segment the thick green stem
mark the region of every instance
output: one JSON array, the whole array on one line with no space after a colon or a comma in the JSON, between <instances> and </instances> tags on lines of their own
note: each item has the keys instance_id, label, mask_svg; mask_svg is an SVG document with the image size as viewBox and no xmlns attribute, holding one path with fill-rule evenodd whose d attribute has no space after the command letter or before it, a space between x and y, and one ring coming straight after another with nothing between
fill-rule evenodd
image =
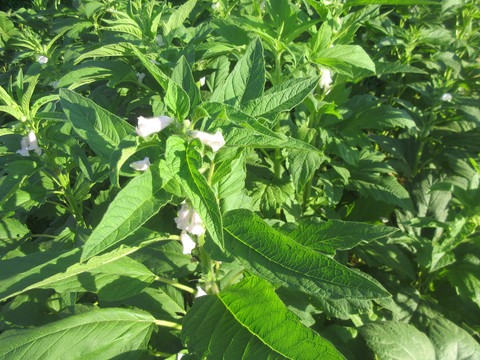
<instances>
[{"instance_id":1,"label":"thick green stem","mask_svg":"<svg viewBox=\"0 0 480 360\"><path fill-rule=\"evenodd\" d=\"M166 283L173 286L177 288L188 292L193 294L194 292L195 294L195 290L187 286L174 281L170 279L159 276L157 276L156 275L155 280L161 282Z\"/></svg>"},{"instance_id":2,"label":"thick green stem","mask_svg":"<svg viewBox=\"0 0 480 360\"><path fill-rule=\"evenodd\" d=\"M182 325L181 325L177 323L168 321L154 319L154 323L159 326L173 328L173 329L182 330Z\"/></svg>"}]
</instances>

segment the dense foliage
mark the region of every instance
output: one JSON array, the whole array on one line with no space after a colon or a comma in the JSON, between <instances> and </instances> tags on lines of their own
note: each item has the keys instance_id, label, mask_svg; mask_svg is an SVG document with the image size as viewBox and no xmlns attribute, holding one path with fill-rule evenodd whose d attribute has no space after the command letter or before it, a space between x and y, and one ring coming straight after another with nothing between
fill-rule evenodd
<instances>
[{"instance_id":1,"label":"dense foliage","mask_svg":"<svg viewBox=\"0 0 480 360\"><path fill-rule=\"evenodd\" d=\"M34 0L29 7L0 12L0 172L0 359L302 359L480 359L480 32L480 5L472 0L415 1L361 0L339 1L289 0L193 0L168 2L153 0Z\"/></svg>"}]
</instances>

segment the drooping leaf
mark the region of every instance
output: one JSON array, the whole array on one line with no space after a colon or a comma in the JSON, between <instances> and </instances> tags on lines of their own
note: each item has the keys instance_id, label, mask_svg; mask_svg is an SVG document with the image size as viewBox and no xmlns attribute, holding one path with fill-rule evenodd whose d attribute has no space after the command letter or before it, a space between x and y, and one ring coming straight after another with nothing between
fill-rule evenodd
<instances>
[{"instance_id":1,"label":"drooping leaf","mask_svg":"<svg viewBox=\"0 0 480 360\"><path fill-rule=\"evenodd\" d=\"M183 320L182 340L190 350L200 356L208 355L209 360L232 358L251 359L300 359L304 360L321 358L328 359L343 359L342 355L336 350L332 344L302 324L296 316L288 310L275 293L273 286L264 280L254 277L250 277L237 284L233 285L216 296L207 296L196 299L193 306Z\"/></svg>"},{"instance_id":2,"label":"drooping leaf","mask_svg":"<svg viewBox=\"0 0 480 360\"><path fill-rule=\"evenodd\" d=\"M75 359L85 358L102 360L110 358L125 359L130 358L136 351L138 356L147 346L154 324L155 319L149 314L135 310L116 308L107 308L90 311L63 319L46 325L30 329L6 331L0 335L0 359L64 359L68 358Z\"/></svg>"},{"instance_id":3,"label":"drooping leaf","mask_svg":"<svg viewBox=\"0 0 480 360\"><path fill-rule=\"evenodd\" d=\"M242 209L229 211L224 217L225 248L231 255L235 257L250 271L259 276L288 288L335 299L345 298L368 299L386 297L390 294L373 280L366 275L343 266L327 256L306 247L287 236L275 230L251 211Z\"/></svg>"},{"instance_id":4,"label":"drooping leaf","mask_svg":"<svg viewBox=\"0 0 480 360\"><path fill-rule=\"evenodd\" d=\"M360 332L369 346L380 360L400 359L405 360L416 360L420 359L429 360L435 360L435 351L433 346L427 335L418 330L412 325L400 322L388 321L377 323L371 323L360 328Z\"/></svg>"},{"instance_id":5,"label":"drooping leaf","mask_svg":"<svg viewBox=\"0 0 480 360\"><path fill-rule=\"evenodd\" d=\"M118 145L122 139L128 135L135 135L134 127L122 119L99 106L92 101L72 91L64 89L60 89L60 98L63 109L77 134L87 142L87 143L96 154L108 162L113 151Z\"/></svg>"},{"instance_id":6,"label":"drooping leaf","mask_svg":"<svg viewBox=\"0 0 480 360\"><path fill-rule=\"evenodd\" d=\"M112 246L120 241L136 230L161 209L171 199L171 195L166 192L164 188L165 184L160 176L158 169L151 165L148 170L141 175L134 178L122 189L109 206L101 221L91 234L84 246L82 254L82 261L91 257Z\"/></svg>"},{"instance_id":7,"label":"drooping leaf","mask_svg":"<svg viewBox=\"0 0 480 360\"><path fill-rule=\"evenodd\" d=\"M177 136L172 136L167 140L166 157L166 163L176 179L188 195L193 206L200 216L214 242L223 249L224 245L222 226L222 219L219 207L214 193L204 176L199 171L202 164L202 158L200 153L195 147L196 141L187 144L185 140Z\"/></svg>"}]
</instances>

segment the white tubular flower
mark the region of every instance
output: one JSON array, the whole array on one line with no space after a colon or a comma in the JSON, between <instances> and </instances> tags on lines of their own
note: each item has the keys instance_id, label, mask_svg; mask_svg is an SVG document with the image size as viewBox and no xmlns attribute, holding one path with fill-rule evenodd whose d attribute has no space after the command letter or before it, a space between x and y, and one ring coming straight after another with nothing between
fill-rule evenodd
<instances>
[{"instance_id":1,"label":"white tubular flower","mask_svg":"<svg viewBox=\"0 0 480 360\"><path fill-rule=\"evenodd\" d=\"M38 146L38 141L37 141L35 133L31 130L27 136L22 138L21 143L21 149L16 152L23 156L29 156L29 152L30 150L34 150L37 155L41 155L42 151Z\"/></svg>"},{"instance_id":2,"label":"white tubular flower","mask_svg":"<svg viewBox=\"0 0 480 360\"><path fill-rule=\"evenodd\" d=\"M206 79L207 78L203 77L200 79L200 84L201 86L205 85Z\"/></svg>"},{"instance_id":3,"label":"white tubular flower","mask_svg":"<svg viewBox=\"0 0 480 360\"><path fill-rule=\"evenodd\" d=\"M38 63L42 64L46 64L47 63L49 59L45 56L38 56L37 59Z\"/></svg>"},{"instance_id":4,"label":"white tubular flower","mask_svg":"<svg viewBox=\"0 0 480 360\"><path fill-rule=\"evenodd\" d=\"M212 9L214 10L218 10L220 7L220 3L218 2L214 2L211 6Z\"/></svg>"},{"instance_id":5,"label":"white tubular flower","mask_svg":"<svg viewBox=\"0 0 480 360\"><path fill-rule=\"evenodd\" d=\"M151 164L148 157L146 157L142 160L133 162L129 165L135 170L138 171L146 171Z\"/></svg>"},{"instance_id":6,"label":"white tubular flower","mask_svg":"<svg viewBox=\"0 0 480 360\"><path fill-rule=\"evenodd\" d=\"M446 102L450 102L453 98L452 94L451 94L447 92L448 93L444 93L441 97L440 100Z\"/></svg>"},{"instance_id":7,"label":"white tubular flower","mask_svg":"<svg viewBox=\"0 0 480 360\"><path fill-rule=\"evenodd\" d=\"M322 71L322 73L320 81L320 88L321 86L324 90L328 90L330 87L332 83L331 73L330 70L326 69L321 69Z\"/></svg>"},{"instance_id":8,"label":"white tubular flower","mask_svg":"<svg viewBox=\"0 0 480 360\"><path fill-rule=\"evenodd\" d=\"M264 11L265 7L266 3L265 5L265 0L264 0L260 3L259 7L261 11Z\"/></svg>"},{"instance_id":9,"label":"white tubular flower","mask_svg":"<svg viewBox=\"0 0 480 360\"><path fill-rule=\"evenodd\" d=\"M177 359L175 360L181 360L184 355L185 354L179 353L177 355Z\"/></svg>"},{"instance_id":10,"label":"white tubular flower","mask_svg":"<svg viewBox=\"0 0 480 360\"><path fill-rule=\"evenodd\" d=\"M183 248L183 254L191 254L193 249L196 247L196 244L186 231L182 231L180 238Z\"/></svg>"},{"instance_id":11,"label":"white tubular flower","mask_svg":"<svg viewBox=\"0 0 480 360\"><path fill-rule=\"evenodd\" d=\"M136 74L138 82L141 83L142 83L145 76L145 73L141 73L137 72Z\"/></svg>"},{"instance_id":12,"label":"white tubular flower","mask_svg":"<svg viewBox=\"0 0 480 360\"><path fill-rule=\"evenodd\" d=\"M136 128L136 131L139 136L146 137L149 135L159 132L169 125L169 124L173 122L173 119L167 116L162 116L150 118L146 118L141 115L138 119L138 124Z\"/></svg>"},{"instance_id":13,"label":"white tubular flower","mask_svg":"<svg viewBox=\"0 0 480 360\"><path fill-rule=\"evenodd\" d=\"M203 144L211 147L214 152L218 151L221 147L225 145L225 141L222 134L218 131L214 134L215 135L200 131L193 131L189 134L194 138L199 139Z\"/></svg>"},{"instance_id":14,"label":"white tubular flower","mask_svg":"<svg viewBox=\"0 0 480 360\"><path fill-rule=\"evenodd\" d=\"M178 216L175 220L178 229L189 232L194 235L202 235L205 231L203 227L203 222L198 214L195 210L185 203L183 203L181 208L179 212L178 211Z\"/></svg>"},{"instance_id":15,"label":"white tubular flower","mask_svg":"<svg viewBox=\"0 0 480 360\"><path fill-rule=\"evenodd\" d=\"M197 286L197 291L195 297L196 298L201 297L207 295L207 294L201 287Z\"/></svg>"},{"instance_id":16,"label":"white tubular flower","mask_svg":"<svg viewBox=\"0 0 480 360\"><path fill-rule=\"evenodd\" d=\"M156 42L159 47L163 47L165 45L162 35L160 35L160 34L156 36L155 39Z\"/></svg>"}]
</instances>

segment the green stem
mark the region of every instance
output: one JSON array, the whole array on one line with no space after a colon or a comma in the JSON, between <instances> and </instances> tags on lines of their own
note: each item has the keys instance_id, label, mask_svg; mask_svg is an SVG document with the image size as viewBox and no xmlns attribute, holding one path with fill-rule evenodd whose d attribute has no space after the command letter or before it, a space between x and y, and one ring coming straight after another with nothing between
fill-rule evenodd
<instances>
[{"instance_id":1,"label":"green stem","mask_svg":"<svg viewBox=\"0 0 480 360\"><path fill-rule=\"evenodd\" d=\"M157 281L165 283L173 286L177 288L188 292L193 294L194 292L195 294L195 290L190 287L187 286L174 281L170 279L159 276L156 276L155 279Z\"/></svg>"}]
</instances>

